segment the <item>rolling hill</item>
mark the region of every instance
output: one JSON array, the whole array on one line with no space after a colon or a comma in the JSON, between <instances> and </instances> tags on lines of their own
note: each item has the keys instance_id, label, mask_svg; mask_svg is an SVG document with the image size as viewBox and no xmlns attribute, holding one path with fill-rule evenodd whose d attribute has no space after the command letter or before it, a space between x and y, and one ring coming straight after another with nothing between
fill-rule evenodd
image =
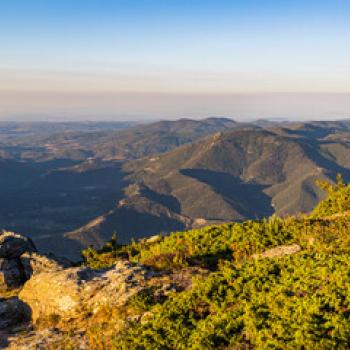
<instances>
[{"instance_id":1,"label":"rolling hill","mask_svg":"<svg viewBox=\"0 0 350 350\"><path fill-rule=\"evenodd\" d=\"M61 235L84 225L96 217L109 211L123 196L122 190L126 185L123 179L126 175L121 168L125 158L135 158L139 153L146 155L174 148L181 144L195 140L216 131L235 126L237 123L229 119L217 118L196 121L187 119L152 123L134 126L127 123L9 123L0 123L0 192L4 205L0 207L0 227L19 232L25 232L35 240L39 240L44 248L50 250L63 245ZM155 230L159 226L154 225ZM122 154L117 150L122 150Z\"/></svg>"},{"instance_id":2,"label":"rolling hill","mask_svg":"<svg viewBox=\"0 0 350 350\"><path fill-rule=\"evenodd\" d=\"M125 243L143 236L198 227L209 224L265 217L272 214L285 215L309 211L323 195L314 183L316 179L334 180L337 173L341 173L346 181L350 180L349 121L299 123L259 121L255 123L238 123L230 119L220 118L209 118L202 120L181 119L176 121L162 121L143 125L109 124L58 125L42 126L3 125L0 131L1 170L0 189L4 204L0 209L0 224L3 228L19 232L24 232L33 238L39 249L77 258L81 249L90 244L100 246L116 232L121 242Z\"/></svg>"},{"instance_id":3,"label":"rolling hill","mask_svg":"<svg viewBox=\"0 0 350 350\"><path fill-rule=\"evenodd\" d=\"M68 238L78 242L83 246L90 244L99 245L110 237L113 232L117 232L119 240L124 243L129 242L131 237L136 238L155 233L186 229L216 223L265 217L272 214L285 215L310 211L322 197L322 193L314 182L318 179L334 180L337 173L341 173L345 179L350 179L349 159L350 155L350 147L347 143L327 140L329 132L314 132L314 127L307 125L304 131L296 134L294 125L290 130L269 130L246 127L216 133L197 142L179 147L167 153L124 163L122 170L126 175L124 179L127 185L123 188L124 196L113 208L84 226L65 235Z\"/></svg>"}]
</instances>

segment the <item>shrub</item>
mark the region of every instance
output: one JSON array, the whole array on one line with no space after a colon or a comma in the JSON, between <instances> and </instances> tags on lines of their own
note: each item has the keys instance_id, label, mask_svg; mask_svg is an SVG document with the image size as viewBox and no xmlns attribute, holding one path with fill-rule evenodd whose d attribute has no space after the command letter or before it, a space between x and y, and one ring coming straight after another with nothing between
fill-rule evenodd
<instances>
[{"instance_id":1,"label":"shrub","mask_svg":"<svg viewBox=\"0 0 350 350\"><path fill-rule=\"evenodd\" d=\"M319 183L329 194L309 216L279 218L275 216L262 220L211 226L184 232L175 232L151 244L145 240L122 246L111 245L100 252L89 250L85 262L91 266L109 264L124 253L132 260L160 269L172 270L194 265L204 266L212 271L207 278L196 278L190 290L171 294L169 298L161 303L155 299L154 290L150 289L132 298L129 307L142 311L149 311L147 319L142 322L131 321L126 323L122 331L116 333L110 344L111 349L161 350L186 349L255 349L259 350L270 349L350 349L350 216L344 214L350 207L350 186L343 183L339 176L336 184ZM295 254L269 258L252 259L252 255L283 244L299 244L303 249Z\"/></svg>"},{"instance_id":2,"label":"shrub","mask_svg":"<svg viewBox=\"0 0 350 350\"><path fill-rule=\"evenodd\" d=\"M343 181L342 177L338 174L336 184L333 185L328 182L324 181L319 181L317 182L320 188L321 188L327 192L327 198L321 201L316 207L313 212L312 217L318 218L332 215L344 212L350 210L350 185L346 185Z\"/></svg>"}]
</instances>

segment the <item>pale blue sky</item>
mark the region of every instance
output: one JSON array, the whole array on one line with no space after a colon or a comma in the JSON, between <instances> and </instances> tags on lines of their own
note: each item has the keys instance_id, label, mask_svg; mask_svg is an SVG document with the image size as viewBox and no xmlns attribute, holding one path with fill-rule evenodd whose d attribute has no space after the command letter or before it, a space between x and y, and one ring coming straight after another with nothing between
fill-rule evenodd
<instances>
[{"instance_id":1,"label":"pale blue sky","mask_svg":"<svg viewBox=\"0 0 350 350\"><path fill-rule=\"evenodd\" d=\"M150 1L120 0L0 0L0 117L8 119L17 116L29 118L47 117L52 118L164 118L184 116L227 115L244 118L279 116L314 118L350 117L350 2L343 0L266 1L252 0L230 1L156 0Z\"/></svg>"}]
</instances>

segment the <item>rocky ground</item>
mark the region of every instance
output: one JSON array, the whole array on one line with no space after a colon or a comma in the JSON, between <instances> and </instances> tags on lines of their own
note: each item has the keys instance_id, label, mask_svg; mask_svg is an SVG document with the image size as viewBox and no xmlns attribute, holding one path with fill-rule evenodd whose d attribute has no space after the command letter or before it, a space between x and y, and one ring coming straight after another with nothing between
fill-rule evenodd
<instances>
[{"instance_id":1,"label":"rocky ground","mask_svg":"<svg viewBox=\"0 0 350 350\"><path fill-rule=\"evenodd\" d=\"M44 349L65 348L73 344L75 349L90 349L92 340L88 333L88 329L94 325L109 321L108 315L113 313L114 325L109 328L116 332L121 323L128 319L141 319L148 316L128 311L125 306L130 298L141 292L152 289L153 296L160 298L165 298L169 292L178 291L190 288L193 275L202 275L208 272L198 268L188 269L171 274L152 270L144 266L126 261L119 261L112 267L108 269L92 269L84 266L74 267L66 260L48 256L40 255L31 241L26 237L10 232L3 232L0 237L0 349ZM116 310L121 314L115 317Z\"/></svg>"},{"instance_id":2,"label":"rocky ground","mask_svg":"<svg viewBox=\"0 0 350 350\"><path fill-rule=\"evenodd\" d=\"M108 348L108 342L111 337L124 327L127 321L147 322L148 312L137 307L137 297L141 295L153 298L155 302L164 301L171 293L191 289L193 276L207 277L209 271L199 267L189 267L176 271L157 271L148 267L125 260L119 260L111 268L95 269L84 266L72 266L69 261L39 254L31 241L26 237L10 232L2 232L0 236L0 349L26 350L43 349L83 349ZM276 257L297 253L301 249L299 245L293 244L275 247L252 257L256 259ZM100 339L104 338L101 346Z\"/></svg>"}]
</instances>

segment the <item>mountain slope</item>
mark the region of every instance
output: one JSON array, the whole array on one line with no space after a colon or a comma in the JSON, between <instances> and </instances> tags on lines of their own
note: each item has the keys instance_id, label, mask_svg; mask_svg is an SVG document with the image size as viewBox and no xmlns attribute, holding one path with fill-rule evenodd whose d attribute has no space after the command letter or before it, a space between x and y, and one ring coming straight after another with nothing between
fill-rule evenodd
<instances>
[{"instance_id":1,"label":"mountain slope","mask_svg":"<svg viewBox=\"0 0 350 350\"><path fill-rule=\"evenodd\" d=\"M76 229L98 216L110 211L115 203L122 199L121 189L125 186L123 178L126 174L121 168L121 159L132 158L172 149L183 143L187 143L216 131L234 127L237 123L230 119L220 118L211 118L203 120L184 119L175 121L164 121L131 127L128 123L32 123L0 123L0 188L2 199L6 205L0 206L0 227L16 231L25 232L35 240L40 248L45 250L63 245L60 241L62 233ZM159 227L150 223L150 231ZM149 222L157 219L151 215ZM130 232L136 229L130 226ZM174 225L167 227L174 229ZM182 224L176 227L183 228Z\"/></svg>"},{"instance_id":2,"label":"mountain slope","mask_svg":"<svg viewBox=\"0 0 350 350\"><path fill-rule=\"evenodd\" d=\"M350 147L345 144L335 143L304 136L297 137L266 130L253 128L243 128L215 134L195 143L182 146L162 155L147 157L126 163L122 169L128 175L123 179L129 184L124 189L124 198L112 209L92 225L88 224L66 236L85 245L90 242L88 237L98 235L103 240L108 239L115 230L121 242L125 243L134 237L221 222L265 217L274 213L281 215L310 211L322 197L322 193L315 184L316 179L334 180L337 173L342 173L346 179L350 178L350 173L345 159L350 156ZM137 221L145 224L134 226Z\"/></svg>"},{"instance_id":3,"label":"mountain slope","mask_svg":"<svg viewBox=\"0 0 350 350\"><path fill-rule=\"evenodd\" d=\"M189 344L196 349L315 349L348 349L350 344L349 283L349 266L350 186L340 181L333 187L328 183L321 183L329 195L326 200L322 201L309 216L289 217L285 219L274 217L262 220L211 226L185 232L175 232L168 236L150 240L142 240L138 243L127 246L108 244L101 251L85 250L86 263L94 267L109 267L124 257L152 268L174 272L169 282L176 285L176 277L203 268L207 269L207 275L195 278L185 290L173 291L161 301L151 289L148 294L141 295L131 306L137 305L137 313L141 315L141 322L129 322L120 332L116 332L112 343L115 348L166 349L187 349Z\"/></svg>"},{"instance_id":4,"label":"mountain slope","mask_svg":"<svg viewBox=\"0 0 350 350\"><path fill-rule=\"evenodd\" d=\"M102 158L133 159L155 154L163 153L184 144L193 142L203 137L211 134L215 132L232 128L238 125L234 120L226 118L208 118L200 120L182 119L174 121L162 121L138 126L119 132L108 135L100 140L92 150L96 157Z\"/></svg>"},{"instance_id":5,"label":"mountain slope","mask_svg":"<svg viewBox=\"0 0 350 350\"><path fill-rule=\"evenodd\" d=\"M265 217L274 213L282 215L309 211L323 195L315 185L315 180L321 178L332 180L340 172L346 180L350 179L349 126L348 121L300 123L258 123L265 128L249 124L236 123L230 119L210 118L203 120L191 120L165 121L135 126L120 130L108 130L108 125L82 126L81 133L78 125L49 136L45 130L36 137L34 129L22 139L18 135L19 126L0 146L3 157L0 164L2 175L0 182L1 195L5 205L0 208L0 225L7 229L30 234L40 249L47 251L61 249L60 255L71 251L79 258L79 250L89 244L100 246L116 231L121 242L128 242L133 238L216 223Z\"/></svg>"}]
</instances>

